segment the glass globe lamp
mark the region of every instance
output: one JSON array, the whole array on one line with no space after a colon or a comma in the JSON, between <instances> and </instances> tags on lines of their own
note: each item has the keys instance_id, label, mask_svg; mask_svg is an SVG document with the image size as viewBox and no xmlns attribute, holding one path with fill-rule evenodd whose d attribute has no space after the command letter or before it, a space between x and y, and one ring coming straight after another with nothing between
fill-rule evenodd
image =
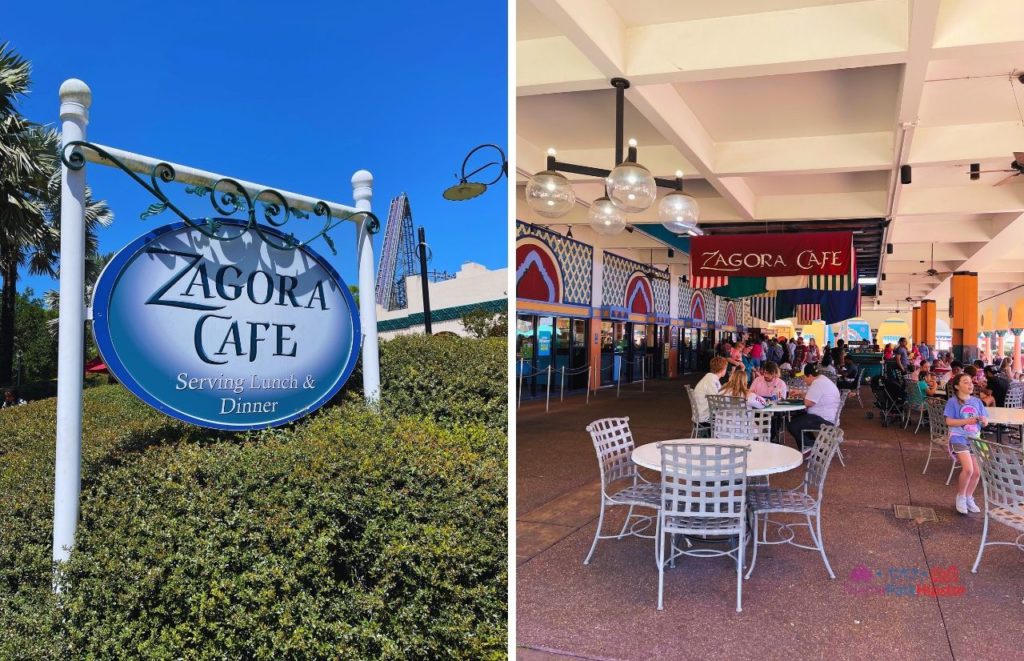
<instances>
[{"instance_id":1,"label":"glass globe lamp","mask_svg":"<svg viewBox=\"0 0 1024 661\"><path fill-rule=\"evenodd\" d=\"M627 213L639 213L649 208L657 197L657 187L653 177L649 170L636 163L627 161L618 165L609 175L606 179L606 189L609 199L621 210Z\"/></svg>"},{"instance_id":2,"label":"glass globe lamp","mask_svg":"<svg viewBox=\"0 0 1024 661\"><path fill-rule=\"evenodd\" d=\"M626 223L621 212L608 197L602 197L593 202L589 211L590 226L597 233L603 235L615 235L620 233L626 228Z\"/></svg>"},{"instance_id":3,"label":"glass globe lamp","mask_svg":"<svg viewBox=\"0 0 1024 661\"><path fill-rule=\"evenodd\" d=\"M696 228L699 216L699 205L694 198L679 191L673 191L662 198L659 204L659 218L666 230L680 235L689 233Z\"/></svg>"},{"instance_id":4,"label":"glass globe lamp","mask_svg":"<svg viewBox=\"0 0 1024 661\"><path fill-rule=\"evenodd\" d=\"M557 218L565 215L571 210L575 202L575 194L571 184L566 177L554 171L546 170L532 176L524 189L527 205L540 216L548 218Z\"/></svg>"}]
</instances>

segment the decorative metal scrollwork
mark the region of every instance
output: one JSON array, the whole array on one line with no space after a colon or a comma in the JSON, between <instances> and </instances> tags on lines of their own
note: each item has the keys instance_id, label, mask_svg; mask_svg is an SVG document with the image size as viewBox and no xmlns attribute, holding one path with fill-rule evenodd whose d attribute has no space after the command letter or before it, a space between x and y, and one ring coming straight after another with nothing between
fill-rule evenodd
<instances>
[{"instance_id":1,"label":"decorative metal scrollwork","mask_svg":"<svg viewBox=\"0 0 1024 661\"><path fill-rule=\"evenodd\" d=\"M154 166L147 181L129 168L120 160L95 144L83 141L71 141L61 150L61 161L71 170L81 170L86 162L82 149L91 150L123 171L158 200L139 215L144 220L169 210L190 226L209 238L223 241L237 239L250 230L254 231L266 242L279 250L291 250L306 246L322 236L333 255L338 253L329 232L345 221L362 221L362 231L374 234L380 230L380 220L370 211L358 211L336 216L326 202L318 201L313 205L312 214L323 219L323 226L314 234L302 241L292 233L286 233L283 239L275 233L264 232L264 227L270 227L279 230L293 218L309 219L308 213L288 205L286 198L276 189L263 189L252 195L238 181L228 178L219 179L210 186L188 185L185 189L186 193L208 198L217 214L229 218L239 213L246 217L246 224L242 227L226 225L217 218L205 218L200 222L185 213L171 200L160 186L176 181L176 172L170 164L162 162ZM261 212L262 220L256 219Z\"/></svg>"}]
</instances>

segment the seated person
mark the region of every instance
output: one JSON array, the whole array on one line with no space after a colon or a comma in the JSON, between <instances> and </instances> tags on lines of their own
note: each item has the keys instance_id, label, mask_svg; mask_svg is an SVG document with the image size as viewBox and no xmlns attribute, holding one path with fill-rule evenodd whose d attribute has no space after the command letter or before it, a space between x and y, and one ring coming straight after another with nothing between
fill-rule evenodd
<instances>
[{"instance_id":1,"label":"seated person","mask_svg":"<svg viewBox=\"0 0 1024 661\"><path fill-rule=\"evenodd\" d=\"M721 380L724 376L728 365L727 360L719 355L710 360L710 371L701 380L694 389L694 393L698 411L698 422L705 423L710 421L710 412L707 399L708 395L719 395L721 387Z\"/></svg>"},{"instance_id":2,"label":"seated person","mask_svg":"<svg viewBox=\"0 0 1024 661\"><path fill-rule=\"evenodd\" d=\"M1005 406L1006 395L1012 382L1001 372L992 367L985 367L988 389L995 402L995 406L1000 407Z\"/></svg>"},{"instance_id":3,"label":"seated person","mask_svg":"<svg viewBox=\"0 0 1024 661\"><path fill-rule=\"evenodd\" d=\"M727 383L720 389L719 394L722 395L743 398L749 408L761 409L765 407L767 403L763 398L750 391L747 385L746 375L744 371L740 370L734 370Z\"/></svg>"},{"instance_id":4,"label":"seated person","mask_svg":"<svg viewBox=\"0 0 1024 661\"><path fill-rule=\"evenodd\" d=\"M938 394L937 385L933 376L931 376L930 372L926 371L927 363L924 363L921 367L911 367L910 378L916 381L916 385L920 392L922 401L926 398L934 396Z\"/></svg>"},{"instance_id":5,"label":"seated person","mask_svg":"<svg viewBox=\"0 0 1024 661\"><path fill-rule=\"evenodd\" d=\"M854 362L852 356L846 355L844 358L844 363L837 384L838 389L852 389L856 386L856 382L859 371Z\"/></svg>"},{"instance_id":6,"label":"seated person","mask_svg":"<svg viewBox=\"0 0 1024 661\"><path fill-rule=\"evenodd\" d=\"M984 376L980 375L976 366L972 364L964 367L964 373L971 377L974 387L974 395L987 406L995 406L995 399L987 389L987 384L984 379Z\"/></svg>"},{"instance_id":7,"label":"seated person","mask_svg":"<svg viewBox=\"0 0 1024 661\"><path fill-rule=\"evenodd\" d=\"M762 367L759 374L754 380L750 387L751 392L765 399L773 399L778 400L785 399L788 391L787 385L780 377L780 369L773 361L767 361Z\"/></svg>"},{"instance_id":8,"label":"seated person","mask_svg":"<svg viewBox=\"0 0 1024 661\"><path fill-rule=\"evenodd\" d=\"M837 373L832 361L832 357L830 352L826 352L820 363L820 368L819 373L826 374L836 375Z\"/></svg>"},{"instance_id":9,"label":"seated person","mask_svg":"<svg viewBox=\"0 0 1024 661\"><path fill-rule=\"evenodd\" d=\"M843 399L836 385L831 380L817 372L817 367L813 364L808 364L804 370L804 380L808 385L808 389L804 397L804 404L807 408L805 413L794 413L791 421L788 426L789 433L796 439L797 447L802 450L804 441L802 430L818 430L822 424L832 426L842 405Z\"/></svg>"}]
</instances>

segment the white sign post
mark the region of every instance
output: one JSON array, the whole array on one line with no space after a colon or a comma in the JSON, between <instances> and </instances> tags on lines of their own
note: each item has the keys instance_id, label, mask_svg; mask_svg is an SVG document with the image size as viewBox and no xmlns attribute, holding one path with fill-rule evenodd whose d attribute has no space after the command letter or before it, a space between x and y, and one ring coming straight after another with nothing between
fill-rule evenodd
<instances>
[{"instance_id":1,"label":"white sign post","mask_svg":"<svg viewBox=\"0 0 1024 661\"><path fill-rule=\"evenodd\" d=\"M250 200L259 200L269 187L109 147L94 145L119 162L109 159L95 149L70 144L85 142L91 93L85 82L70 78L60 87L62 134L61 249L56 453L54 503L53 560L57 563L66 562L72 551L79 513L81 471L82 403L85 304L84 299L85 232L85 161L118 167L131 173L151 175L161 166L173 169L173 181L215 189L220 182L229 181ZM327 212L338 218L357 219L357 248L360 297L364 394L368 402L376 403L380 393L377 325L374 289L375 281L371 226L378 221L365 213L371 211L372 175L363 169L352 176L354 206L325 202L309 196L277 190L272 193L291 209L320 214ZM69 146L73 146L81 160L76 167L69 167Z\"/></svg>"},{"instance_id":2,"label":"white sign post","mask_svg":"<svg viewBox=\"0 0 1024 661\"><path fill-rule=\"evenodd\" d=\"M79 513L84 338L84 309L85 169L75 171L62 166L61 203L59 339L53 555L54 562L65 562L70 555ZM71 79L64 82L60 89L62 133L62 146L85 138L91 95L89 88L80 80Z\"/></svg>"}]
</instances>

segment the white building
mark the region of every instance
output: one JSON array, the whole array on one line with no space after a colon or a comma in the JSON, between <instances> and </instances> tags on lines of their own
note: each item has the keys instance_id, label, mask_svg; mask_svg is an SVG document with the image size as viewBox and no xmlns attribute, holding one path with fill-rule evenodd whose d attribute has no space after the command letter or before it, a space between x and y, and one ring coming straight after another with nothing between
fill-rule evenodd
<instances>
[{"instance_id":1,"label":"white building","mask_svg":"<svg viewBox=\"0 0 1024 661\"><path fill-rule=\"evenodd\" d=\"M453 279L429 284L432 330L434 334L446 332L464 336L468 335L460 321L466 314L480 307L496 314L507 311L507 287L508 269L489 270L480 264L465 262ZM406 309L387 311L377 305L378 331L381 339L387 339L400 334L420 334L424 332L424 322L422 288L419 276L409 276L405 282L408 305Z\"/></svg>"}]
</instances>

